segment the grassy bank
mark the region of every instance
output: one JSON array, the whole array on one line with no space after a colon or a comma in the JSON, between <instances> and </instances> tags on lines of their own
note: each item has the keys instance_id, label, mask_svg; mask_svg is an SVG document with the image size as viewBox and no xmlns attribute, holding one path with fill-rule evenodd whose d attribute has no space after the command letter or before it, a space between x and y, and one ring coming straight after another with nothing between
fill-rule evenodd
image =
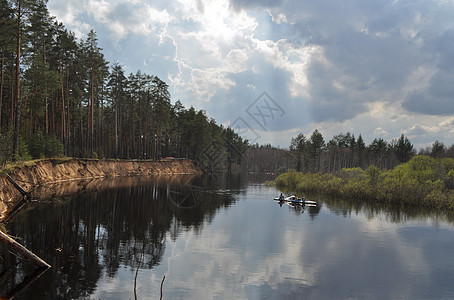
<instances>
[{"instance_id":1,"label":"grassy bank","mask_svg":"<svg viewBox=\"0 0 454 300\"><path fill-rule=\"evenodd\" d=\"M286 192L294 192L300 194L313 192L322 193L332 196L370 201L379 201L395 205L418 206L454 210L454 159L449 158L437 159L426 156L415 156L409 162L402 164L391 170L381 170L371 165L366 171L359 168L343 169L339 174L317 173L300 173L293 170L279 176L274 182L277 188Z\"/></svg>"}]
</instances>

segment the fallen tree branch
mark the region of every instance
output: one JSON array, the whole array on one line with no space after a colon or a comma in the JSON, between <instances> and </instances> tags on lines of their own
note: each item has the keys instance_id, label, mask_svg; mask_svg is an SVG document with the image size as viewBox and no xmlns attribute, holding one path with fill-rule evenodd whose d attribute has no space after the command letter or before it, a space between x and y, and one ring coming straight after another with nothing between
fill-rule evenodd
<instances>
[{"instance_id":1,"label":"fallen tree branch","mask_svg":"<svg viewBox=\"0 0 454 300\"><path fill-rule=\"evenodd\" d=\"M163 292L163 284L165 279L165 275L164 275L161 283L160 298L160 300L162 300Z\"/></svg>"},{"instance_id":2,"label":"fallen tree branch","mask_svg":"<svg viewBox=\"0 0 454 300\"><path fill-rule=\"evenodd\" d=\"M136 286L137 280L138 272L143 260L143 255L142 253L141 259L140 259L137 267L135 276L134 281L134 294L135 300L137 300Z\"/></svg>"},{"instance_id":3,"label":"fallen tree branch","mask_svg":"<svg viewBox=\"0 0 454 300\"><path fill-rule=\"evenodd\" d=\"M9 174L6 174L7 179L14 185L23 196L24 197L28 197L28 192L23 189Z\"/></svg>"},{"instance_id":4,"label":"fallen tree branch","mask_svg":"<svg viewBox=\"0 0 454 300\"><path fill-rule=\"evenodd\" d=\"M12 246L15 250L21 253L25 258L29 259L37 265L37 266L46 268L50 268L51 266L43 260L33 253L27 249L27 248L20 244L8 235L2 231L0 229L0 240L1 240L7 244Z\"/></svg>"}]
</instances>

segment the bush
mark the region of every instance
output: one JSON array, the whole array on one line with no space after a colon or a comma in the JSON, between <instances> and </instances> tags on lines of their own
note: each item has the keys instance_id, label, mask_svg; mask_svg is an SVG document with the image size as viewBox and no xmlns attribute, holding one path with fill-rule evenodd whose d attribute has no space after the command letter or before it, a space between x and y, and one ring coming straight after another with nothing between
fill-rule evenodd
<instances>
[{"instance_id":1,"label":"bush","mask_svg":"<svg viewBox=\"0 0 454 300\"><path fill-rule=\"evenodd\" d=\"M341 178L347 181L353 178L361 176L362 177L364 176L364 172L361 168L357 167L355 168L343 168L341 172Z\"/></svg>"},{"instance_id":2,"label":"bush","mask_svg":"<svg viewBox=\"0 0 454 300\"><path fill-rule=\"evenodd\" d=\"M391 170L380 170L372 165L365 171L359 168L342 169L339 175L323 173L302 173L293 171L280 175L275 182L277 188L299 193L314 192L322 192L328 195L374 201L378 200L389 203L403 205L454 209L454 159L438 159L421 156L416 156L406 163L400 165Z\"/></svg>"},{"instance_id":3,"label":"bush","mask_svg":"<svg viewBox=\"0 0 454 300\"><path fill-rule=\"evenodd\" d=\"M29 150L31 155L34 159L45 158L60 157L64 155L64 148L63 144L59 139L54 136L50 136L42 133L43 132L39 132L34 135L29 139L28 144Z\"/></svg>"},{"instance_id":4,"label":"bush","mask_svg":"<svg viewBox=\"0 0 454 300\"><path fill-rule=\"evenodd\" d=\"M11 156L12 152L12 144L13 138L12 131L1 134L0 132L0 166L2 166L2 167L6 165L6 163Z\"/></svg>"},{"instance_id":5,"label":"bush","mask_svg":"<svg viewBox=\"0 0 454 300\"><path fill-rule=\"evenodd\" d=\"M24 160L22 161L31 160L32 158L29 152L28 146L24 139L21 136L19 139L19 160Z\"/></svg>"},{"instance_id":6,"label":"bush","mask_svg":"<svg viewBox=\"0 0 454 300\"><path fill-rule=\"evenodd\" d=\"M60 157L64 156L64 146L63 144L57 137L53 136L48 136L46 142L46 147L44 152L45 156L46 157L50 158L55 157Z\"/></svg>"},{"instance_id":7,"label":"bush","mask_svg":"<svg viewBox=\"0 0 454 300\"><path fill-rule=\"evenodd\" d=\"M288 173L285 173L278 176L275 181L276 185L279 189L284 189L288 191L295 191L297 187L299 182L302 178L302 173L298 172L294 170L290 170Z\"/></svg>"}]
</instances>

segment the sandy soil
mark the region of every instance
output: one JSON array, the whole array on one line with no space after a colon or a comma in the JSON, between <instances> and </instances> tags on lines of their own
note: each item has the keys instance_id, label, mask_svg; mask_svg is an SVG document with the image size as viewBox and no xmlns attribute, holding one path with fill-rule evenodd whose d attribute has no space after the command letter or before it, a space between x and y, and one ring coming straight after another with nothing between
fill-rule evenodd
<instances>
[{"instance_id":1,"label":"sandy soil","mask_svg":"<svg viewBox=\"0 0 454 300\"><path fill-rule=\"evenodd\" d=\"M31 197L37 197L33 193L39 185L41 187L61 182L72 182L90 179L123 176L155 175L197 174L202 174L203 170L192 161L188 160L150 161L130 161L108 160L90 160L78 159L64 160L53 159L38 161L30 166L16 167L10 175L23 189L32 194ZM5 214L22 199L22 195L14 185L4 176L0 176L0 221L4 218Z\"/></svg>"}]
</instances>

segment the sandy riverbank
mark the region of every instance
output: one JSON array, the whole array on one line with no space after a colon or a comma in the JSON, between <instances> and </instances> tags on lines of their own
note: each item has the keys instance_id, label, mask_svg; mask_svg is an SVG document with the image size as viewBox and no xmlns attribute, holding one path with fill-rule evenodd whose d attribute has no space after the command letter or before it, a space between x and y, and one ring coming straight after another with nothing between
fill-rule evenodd
<instances>
[{"instance_id":1,"label":"sandy riverbank","mask_svg":"<svg viewBox=\"0 0 454 300\"><path fill-rule=\"evenodd\" d=\"M190 160L143 161L101 160L73 159L50 159L36 161L19 166L10 171L9 175L27 192L31 191L33 197L33 190L38 186L43 186L63 182L70 182L87 179L126 176L155 175L202 174L203 170ZM8 210L15 206L23 197L17 188L4 176L0 176L0 220L3 219Z\"/></svg>"}]
</instances>

